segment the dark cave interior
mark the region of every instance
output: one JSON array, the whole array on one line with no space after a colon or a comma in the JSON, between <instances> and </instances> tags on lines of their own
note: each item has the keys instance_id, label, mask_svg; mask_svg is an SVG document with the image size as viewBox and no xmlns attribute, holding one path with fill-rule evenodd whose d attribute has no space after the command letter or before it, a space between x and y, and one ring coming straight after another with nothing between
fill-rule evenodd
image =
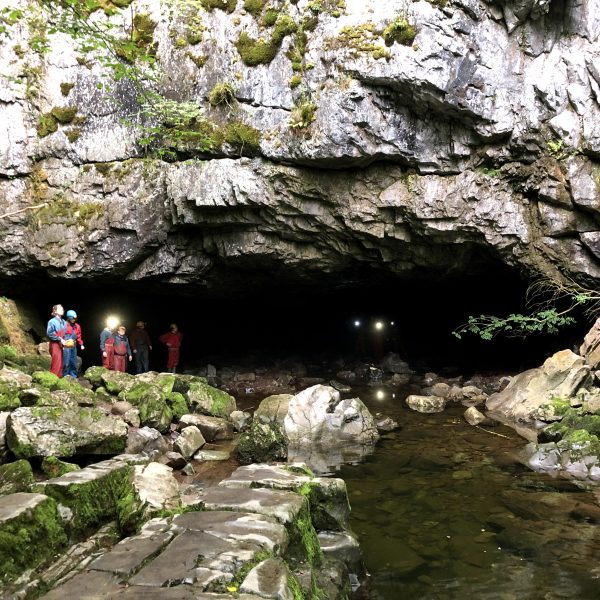
<instances>
[{"instance_id":1,"label":"dark cave interior","mask_svg":"<svg viewBox=\"0 0 600 600\"><path fill-rule=\"evenodd\" d=\"M387 351L396 351L417 370L467 374L478 372L513 372L536 366L557 350L579 345L590 323L582 317L577 324L554 335L535 335L524 339L500 336L491 341L484 341L469 333L458 341L451 332L467 320L469 315L492 314L501 316L524 311L527 283L516 272L496 263L483 275L405 279L389 276L341 284L334 274L324 275L322 286L290 286L274 280L271 287L248 285L248 293L231 297L208 295L179 286L120 283L84 283L73 280L48 279L29 285L26 294L11 294L26 301L44 324L49 317L50 307L58 302L77 311L87 348L81 353L85 367L99 363L98 337L107 316L116 314L130 331L137 320L144 320L154 344L150 368L162 369L166 353L156 337L169 330L169 323L176 322L184 335L181 368L192 371L210 362L217 367L243 365L249 368L272 365L283 359L294 358L316 368L322 363L343 357L347 364L358 361L375 362ZM378 320L383 324L380 333L375 328Z\"/></svg>"}]
</instances>

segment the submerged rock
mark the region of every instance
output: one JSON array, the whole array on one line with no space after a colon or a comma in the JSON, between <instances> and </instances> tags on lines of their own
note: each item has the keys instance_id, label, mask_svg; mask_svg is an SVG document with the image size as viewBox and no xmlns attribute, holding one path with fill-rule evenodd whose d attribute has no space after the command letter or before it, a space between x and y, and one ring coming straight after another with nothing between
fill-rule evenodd
<instances>
[{"instance_id":1,"label":"submerged rock","mask_svg":"<svg viewBox=\"0 0 600 600\"><path fill-rule=\"evenodd\" d=\"M198 449L205 445L206 441L201 432L196 426L192 425L184 428L179 435L173 444L174 450L180 453L184 458L189 459L195 454Z\"/></svg>"}]
</instances>

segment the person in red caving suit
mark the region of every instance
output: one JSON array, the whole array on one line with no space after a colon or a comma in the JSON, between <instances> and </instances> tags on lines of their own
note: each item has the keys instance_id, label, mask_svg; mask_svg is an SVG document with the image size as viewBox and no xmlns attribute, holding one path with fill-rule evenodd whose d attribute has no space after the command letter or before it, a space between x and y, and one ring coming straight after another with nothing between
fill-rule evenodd
<instances>
[{"instance_id":1,"label":"person in red caving suit","mask_svg":"<svg viewBox=\"0 0 600 600\"><path fill-rule=\"evenodd\" d=\"M160 336L159 340L167 346L168 353L166 370L169 372L175 373L179 362L180 354L180 348L183 336L179 330L177 325L174 323L170 325L170 331Z\"/></svg>"}]
</instances>

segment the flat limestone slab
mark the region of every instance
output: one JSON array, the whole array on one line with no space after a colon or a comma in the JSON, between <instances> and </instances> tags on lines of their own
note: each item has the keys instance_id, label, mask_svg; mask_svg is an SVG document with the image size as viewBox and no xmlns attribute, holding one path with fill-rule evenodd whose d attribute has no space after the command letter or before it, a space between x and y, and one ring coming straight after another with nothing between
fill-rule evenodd
<instances>
[{"instance_id":1,"label":"flat limestone slab","mask_svg":"<svg viewBox=\"0 0 600 600\"><path fill-rule=\"evenodd\" d=\"M267 489L256 489L216 487L209 489L201 495L201 500L206 510L224 510L246 512L252 512L273 517L281 523L286 524L294 522L299 514L305 506L306 500L303 496L292 492Z\"/></svg>"},{"instance_id":2,"label":"flat limestone slab","mask_svg":"<svg viewBox=\"0 0 600 600\"><path fill-rule=\"evenodd\" d=\"M126 576L130 576L141 567L148 558L160 552L173 537L172 533L155 533L151 535L140 534L140 535L128 538L115 545L112 549L95 560L89 566L90 569L109 572Z\"/></svg>"},{"instance_id":3,"label":"flat limestone slab","mask_svg":"<svg viewBox=\"0 0 600 600\"><path fill-rule=\"evenodd\" d=\"M179 515L173 519L173 526L184 529L202 531L231 542L251 542L271 552L279 554L284 554L288 543L288 535L286 529L274 518L258 514L226 511L207 511L203 512L191 512Z\"/></svg>"},{"instance_id":4,"label":"flat limestone slab","mask_svg":"<svg viewBox=\"0 0 600 600\"><path fill-rule=\"evenodd\" d=\"M48 499L46 495L35 493L18 492L0 497L0 523L12 520L27 512L32 510Z\"/></svg>"},{"instance_id":5,"label":"flat limestone slab","mask_svg":"<svg viewBox=\"0 0 600 600\"><path fill-rule=\"evenodd\" d=\"M113 598L122 587L121 582L121 578L112 574L99 571L85 571L75 576L42 597L45 600L91 600Z\"/></svg>"}]
</instances>

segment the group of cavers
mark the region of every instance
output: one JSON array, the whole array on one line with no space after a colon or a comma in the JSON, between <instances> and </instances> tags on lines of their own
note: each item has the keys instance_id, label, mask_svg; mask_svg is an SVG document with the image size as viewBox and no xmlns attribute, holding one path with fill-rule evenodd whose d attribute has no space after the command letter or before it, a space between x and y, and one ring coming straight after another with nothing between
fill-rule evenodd
<instances>
[{"instance_id":1,"label":"group of cavers","mask_svg":"<svg viewBox=\"0 0 600 600\"><path fill-rule=\"evenodd\" d=\"M102 358L102 366L110 370L126 372L128 363L135 357L135 373L144 373L149 371L149 360L152 349L151 340L143 321L138 321L135 328L128 338L126 327L121 324L114 326L107 325L100 334L100 350ZM49 339L49 351L51 359L50 371L59 377L67 377L77 378L78 373L77 358L77 346L84 351L81 326L77 322L77 313L73 310L67 310L65 315L63 306L59 304L52 307L52 315L47 326L47 335ZM179 363L181 343L183 336L174 322L167 333L159 336L159 340L166 345L168 353L166 371L175 373Z\"/></svg>"}]
</instances>

